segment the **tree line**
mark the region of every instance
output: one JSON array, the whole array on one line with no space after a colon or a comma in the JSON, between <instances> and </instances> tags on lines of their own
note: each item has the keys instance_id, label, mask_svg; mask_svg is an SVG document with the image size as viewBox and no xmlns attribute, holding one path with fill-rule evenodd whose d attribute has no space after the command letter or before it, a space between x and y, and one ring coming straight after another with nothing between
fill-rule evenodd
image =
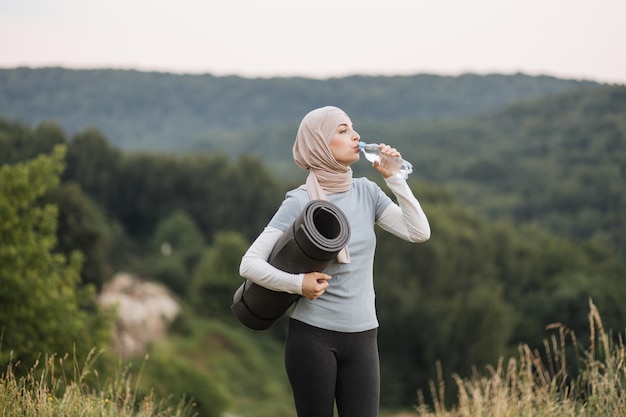
<instances>
[{"instance_id":1,"label":"tree line","mask_svg":"<svg viewBox=\"0 0 626 417\"><path fill-rule=\"evenodd\" d=\"M493 111L507 105L524 100L542 97L574 89L586 89L600 85L591 81L567 80L547 76L509 75L492 74L488 75L466 74L456 77L425 74L386 77L380 76L353 76L320 80L303 78L282 78L254 79L232 76L214 76L210 74L180 75L164 73L101 69L97 70L72 70L61 68L15 68L0 70L0 115L32 125L48 120L58 121L70 134L92 127L96 128L122 149L153 149L185 151L200 137L217 132L228 134L241 130L297 125L303 116L313 108L325 105L334 105L344 108L357 121L370 120L378 122L427 121Z\"/></svg>"}]
</instances>

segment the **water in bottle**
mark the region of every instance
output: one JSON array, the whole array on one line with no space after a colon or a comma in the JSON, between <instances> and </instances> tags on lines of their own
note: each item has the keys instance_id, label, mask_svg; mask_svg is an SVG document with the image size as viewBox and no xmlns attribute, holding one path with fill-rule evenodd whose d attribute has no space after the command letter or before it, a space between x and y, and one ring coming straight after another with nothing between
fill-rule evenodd
<instances>
[{"instance_id":1,"label":"water in bottle","mask_svg":"<svg viewBox=\"0 0 626 417\"><path fill-rule=\"evenodd\" d=\"M412 171L412 164L405 160L399 157L390 157L386 155L381 155L379 144L371 143L359 142L359 148L363 153L366 159L371 162L378 161L380 165L389 171L394 175L406 180Z\"/></svg>"}]
</instances>

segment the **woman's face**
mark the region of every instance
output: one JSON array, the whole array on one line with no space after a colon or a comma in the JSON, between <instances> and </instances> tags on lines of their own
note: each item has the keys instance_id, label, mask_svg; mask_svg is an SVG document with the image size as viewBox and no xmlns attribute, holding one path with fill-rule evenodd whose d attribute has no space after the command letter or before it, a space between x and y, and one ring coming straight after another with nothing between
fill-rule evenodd
<instances>
[{"instance_id":1,"label":"woman's face","mask_svg":"<svg viewBox=\"0 0 626 417\"><path fill-rule=\"evenodd\" d=\"M338 127L330 143L329 147L335 159L341 164L345 166L349 166L353 163L359 161L360 154L358 144L361 136L354 130L352 123L349 117L345 116L341 123Z\"/></svg>"}]
</instances>

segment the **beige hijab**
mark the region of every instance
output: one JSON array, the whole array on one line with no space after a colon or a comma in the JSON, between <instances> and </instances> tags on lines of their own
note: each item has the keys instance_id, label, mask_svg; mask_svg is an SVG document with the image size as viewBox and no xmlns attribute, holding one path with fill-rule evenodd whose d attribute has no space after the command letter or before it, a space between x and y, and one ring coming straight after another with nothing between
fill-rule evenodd
<instances>
[{"instance_id":1,"label":"beige hijab","mask_svg":"<svg viewBox=\"0 0 626 417\"><path fill-rule=\"evenodd\" d=\"M343 110L332 106L327 106L310 111L303 119L298 130L293 149L293 154L296 164L303 169L308 170L309 174L303 187L307 190L310 199L321 199L328 200L327 194L337 193L349 190L352 184L352 170L336 161L329 147L331 141L337 129L344 121L347 115ZM339 263L350 263L350 257L346 246L337 256Z\"/></svg>"}]
</instances>

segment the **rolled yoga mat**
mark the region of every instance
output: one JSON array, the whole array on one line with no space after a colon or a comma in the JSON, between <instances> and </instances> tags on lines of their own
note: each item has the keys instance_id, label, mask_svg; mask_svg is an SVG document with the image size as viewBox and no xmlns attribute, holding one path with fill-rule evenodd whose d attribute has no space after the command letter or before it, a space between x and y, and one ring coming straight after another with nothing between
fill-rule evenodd
<instances>
[{"instance_id":1,"label":"rolled yoga mat","mask_svg":"<svg viewBox=\"0 0 626 417\"><path fill-rule=\"evenodd\" d=\"M274 247L268 259L269 263L277 268L287 272L294 273L322 272L328 265L347 244L350 237L350 226L344 213L335 205L326 200L312 200L305 207L289 229L285 231ZM231 309L240 322L250 329L257 330L268 330L301 296L301 295L271 290L247 280L235 292Z\"/></svg>"}]
</instances>

